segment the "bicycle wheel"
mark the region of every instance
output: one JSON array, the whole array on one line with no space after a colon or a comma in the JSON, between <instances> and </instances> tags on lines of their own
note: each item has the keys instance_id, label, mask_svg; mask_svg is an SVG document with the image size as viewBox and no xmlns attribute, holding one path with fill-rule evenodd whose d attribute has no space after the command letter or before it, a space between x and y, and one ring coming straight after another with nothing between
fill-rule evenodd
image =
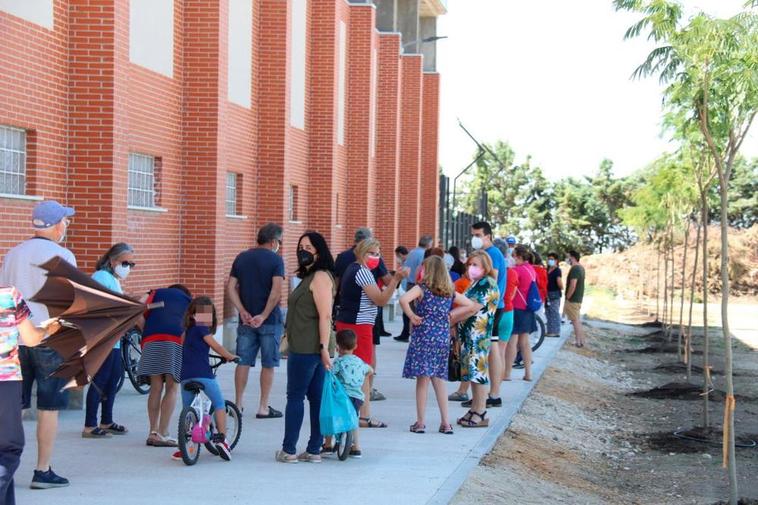
<instances>
[{"instance_id":1,"label":"bicycle wheel","mask_svg":"<svg viewBox=\"0 0 758 505\"><path fill-rule=\"evenodd\" d=\"M240 438L242 427L242 416L237 406L233 402L226 400L225 402L226 406L227 422L225 437L229 444L229 448L232 449L236 446ZM205 446L208 451L214 455L218 455L218 452L211 442L206 442ZM215 418L213 421L215 427Z\"/></svg>"},{"instance_id":2,"label":"bicycle wheel","mask_svg":"<svg viewBox=\"0 0 758 505\"><path fill-rule=\"evenodd\" d=\"M545 328L545 324L541 318L536 317L537 330L529 335L529 341L533 352L537 350L542 344L544 342L546 330Z\"/></svg>"},{"instance_id":3,"label":"bicycle wheel","mask_svg":"<svg viewBox=\"0 0 758 505\"><path fill-rule=\"evenodd\" d=\"M192 432L194 427L200 422L195 411L192 407L186 407L182 409L179 419L178 430L178 446L181 453L183 462L187 465L191 466L197 462L201 448L199 443L192 441Z\"/></svg>"},{"instance_id":4,"label":"bicycle wheel","mask_svg":"<svg viewBox=\"0 0 758 505\"><path fill-rule=\"evenodd\" d=\"M335 449L339 460L343 461L347 459L353 444L353 436L352 432L339 433L335 438Z\"/></svg>"},{"instance_id":5,"label":"bicycle wheel","mask_svg":"<svg viewBox=\"0 0 758 505\"><path fill-rule=\"evenodd\" d=\"M122 357L126 373L132 385L137 392L144 395L148 393L150 388L149 384L140 383L138 379L138 368L141 357L141 346L140 344L142 336L140 332L136 329L128 331L122 341Z\"/></svg>"}]
</instances>

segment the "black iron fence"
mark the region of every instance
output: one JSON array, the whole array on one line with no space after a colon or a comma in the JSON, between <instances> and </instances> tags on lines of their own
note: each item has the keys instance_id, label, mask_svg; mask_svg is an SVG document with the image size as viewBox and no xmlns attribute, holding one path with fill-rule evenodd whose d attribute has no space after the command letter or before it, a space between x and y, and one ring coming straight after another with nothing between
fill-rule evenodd
<instances>
[{"instance_id":1,"label":"black iron fence","mask_svg":"<svg viewBox=\"0 0 758 505\"><path fill-rule=\"evenodd\" d=\"M439 186L440 193L439 206L439 217L440 243L446 251L450 246L456 246L462 249L469 250L471 233L470 229L473 224L484 219L481 215L462 212L455 211L455 201L459 195L456 194L455 189L450 187L450 178L441 174ZM486 203L486 195L483 198Z\"/></svg>"}]
</instances>

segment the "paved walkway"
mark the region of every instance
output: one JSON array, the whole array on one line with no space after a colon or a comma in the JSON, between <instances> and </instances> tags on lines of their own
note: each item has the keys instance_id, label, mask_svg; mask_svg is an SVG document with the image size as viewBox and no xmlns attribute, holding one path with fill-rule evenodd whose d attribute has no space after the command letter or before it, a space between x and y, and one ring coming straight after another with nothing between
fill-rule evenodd
<instances>
[{"instance_id":1,"label":"paved walkway","mask_svg":"<svg viewBox=\"0 0 758 505\"><path fill-rule=\"evenodd\" d=\"M372 504L427 504L448 503L469 473L507 427L536 382L528 383L521 380L523 371L514 370L514 381L503 385L504 408L490 409L491 425L488 429L457 429L453 437L436 433L439 420L436 404L430 391L427 422L430 432L422 435L410 433L408 427L415 419L414 381L400 378L406 346L386 337L378 348L378 387L389 400L373 403L373 414L390 425L387 429L361 430L361 441L364 457L343 462L326 457L322 464L279 464L274 461L274 451L281 447L283 419L259 420L244 417L242 435L231 462L227 463L203 450L197 464L191 468L170 459L172 449L145 447L146 430L145 397L138 395L127 382L116 400L115 419L131 429L129 435L103 440L81 439L84 412L68 411L61 414L60 430L53 461L55 470L73 482L69 488L35 491L28 489L36 454L35 427L34 422L25 422L28 443L16 476L17 502L22 505L48 504L67 505L140 504L237 503L327 503L332 505L353 503ZM564 338L547 340L535 355L534 376L537 380L565 340L569 327L564 326ZM276 373L272 405L283 411L286 369L283 365ZM233 398L233 365L221 367L219 378L226 397ZM257 374L252 375L247 406L257 404ZM462 415L466 411L451 402L451 418ZM304 449L308 424L306 417L298 450ZM387 327L395 334L399 333L399 318ZM455 384L449 384L449 392L455 391Z\"/></svg>"}]
</instances>

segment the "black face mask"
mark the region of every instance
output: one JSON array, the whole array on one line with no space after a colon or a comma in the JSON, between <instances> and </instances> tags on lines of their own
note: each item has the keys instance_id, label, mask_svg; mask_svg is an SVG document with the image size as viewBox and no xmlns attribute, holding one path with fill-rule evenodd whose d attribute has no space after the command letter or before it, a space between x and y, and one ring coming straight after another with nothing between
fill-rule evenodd
<instances>
[{"instance_id":1,"label":"black face mask","mask_svg":"<svg viewBox=\"0 0 758 505\"><path fill-rule=\"evenodd\" d=\"M313 264L315 260L314 256L310 251L300 249L297 253L297 258L299 266L303 267L307 267Z\"/></svg>"}]
</instances>

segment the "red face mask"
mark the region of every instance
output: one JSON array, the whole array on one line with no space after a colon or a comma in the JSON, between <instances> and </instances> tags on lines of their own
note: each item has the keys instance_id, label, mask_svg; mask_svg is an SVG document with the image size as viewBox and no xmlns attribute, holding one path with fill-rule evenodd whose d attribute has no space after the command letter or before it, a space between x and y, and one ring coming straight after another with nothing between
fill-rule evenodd
<instances>
[{"instance_id":1,"label":"red face mask","mask_svg":"<svg viewBox=\"0 0 758 505\"><path fill-rule=\"evenodd\" d=\"M377 268L379 266L380 262L380 258L378 257L369 256L366 260L366 265L368 269L373 270Z\"/></svg>"}]
</instances>

